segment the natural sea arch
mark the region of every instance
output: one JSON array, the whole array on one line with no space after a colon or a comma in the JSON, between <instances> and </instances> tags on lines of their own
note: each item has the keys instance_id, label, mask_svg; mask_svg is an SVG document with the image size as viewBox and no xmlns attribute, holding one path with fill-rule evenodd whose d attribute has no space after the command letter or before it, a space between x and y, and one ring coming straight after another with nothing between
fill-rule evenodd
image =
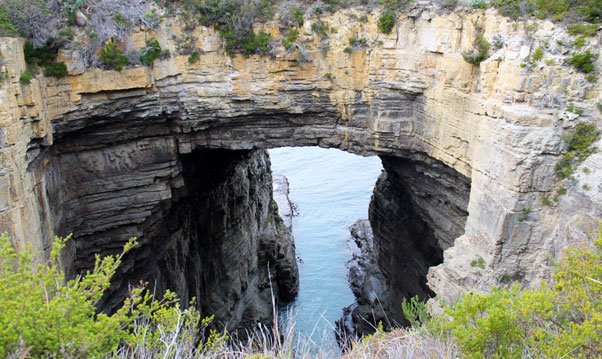
<instances>
[{"instance_id":1,"label":"natural sea arch","mask_svg":"<svg viewBox=\"0 0 602 359\"><path fill-rule=\"evenodd\" d=\"M124 278L149 277L149 269L169 278L178 288L208 297L207 310L221 306L223 298L238 298L242 304L252 299L240 295L248 286L247 277L228 278L224 263L238 263L238 269L252 276L257 265L223 253L189 260L179 254L191 251L183 239L199 233L194 223L211 223L222 236L230 229L261 236L261 229L252 227L266 217L269 209L268 173L261 150L284 146L316 146L381 157L388 176L382 182L383 199L374 201L381 225L374 226L387 246L378 248L379 262L392 281L428 273L428 287L441 297L453 298L464 289L486 290L499 276L525 267L528 282L544 276L548 255L558 253L557 237L565 232L540 224L557 220L562 229L563 213L546 213L527 223L517 223L523 207L534 208L554 185L553 164L561 149L560 131L550 114L527 104L507 105L508 94L519 96L513 63L490 61L477 69L463 60L461 54L474 38L473 16L450 15L401 19L396 33L384 39L383 46L346 53L342 51L353 30L342 26L328 51L311 51L311 62L298 64L294 56L229 58L218 49L219 35L208 29L200 29L204 51L199 62L190 66L185 55L157 62L152 69L141 67L116 72L91 69L60 80L41 78L24 87L13 81L2 87L2 167L0 181L9 188L0 199L0 229L9 231L15 239L47 252L52 235L74 232L75 242L64 263L73 272L91 265L92 252L113 253L131 236L140 236L143 247L122 270ZM3 39L0 45L11 78L17 79L24 68L21 40ZM238 289L212 296L203 284L224 277ZM512 28L504 19L487 15L484 29ZM165 23L156 36L165 48L176 30ZM411 262L415 258L441 256L444 262L436 268ZM230 309L241 320L262 309L243 305ZM250 221L241 221L232 207L262 203L244 212ZM480 257L486 265L484 272L474 272L468 263ZM387 238L401 234L418 242L407 249L407 243ZM203 261L210 269L198 275L194 267ZM425 291L424 280L412 287L412 292ZM250 238L238 235L235 244L251 243ZM215 196L228 198L227 206L220 206ZM211 233L212 243L218 243L220 236ZM115 285L126 289L127 279Z\"/></svg>"},{"instance_id":2,"label":"natural sea arch","mask_svg":"<svg viewBox=\"0 0 602 359\"><path fill-rule=\"evenodd\" d=\"M74 238L65 267L73 274L91 268L94 253L107 254L116 252L129 237L139 237L141 247L130 255L103 305L110 310L127 291L128 286L140 279L153 283L159 290L174 289L186 300L196 297L205 314L216 314L220 321L236 323L233 327L251 326L253 321L268 316L257 302L270 302L266 294L253 294L249 287L266 287L254 276L269 259L263 258L261 238L266 235L260 227L271 211L269 166L263 149L285 146L316 146L341 149L355 154L380 156L386 173L379 179L370 211L378 263L390 284L390 302L385 305L396 313L402 298L417 295L424 299L434 294L425 282L429 268L442 263L443 253L464 232L470 191L470 178L424 152L425 119L421 117L424 104L420 94L384 89L373 95L370 105L359 96L347 105L345 116L327 95L297 91L286 95L291 103L282 106L283 94L243 99L229 97L221 100L222 108L210 108L205 104L179 97L170 105L159 95L160 104L146 102L149 95L104 97L116 94L92 94L89 99L101 100L86 111L73 111L52 122L53 144L40 143L28 150L29 165L28 172L36 178L34 190L39 207L38 216L45 239L54 234L73 233Z\"/></svg>"}]
</instances>

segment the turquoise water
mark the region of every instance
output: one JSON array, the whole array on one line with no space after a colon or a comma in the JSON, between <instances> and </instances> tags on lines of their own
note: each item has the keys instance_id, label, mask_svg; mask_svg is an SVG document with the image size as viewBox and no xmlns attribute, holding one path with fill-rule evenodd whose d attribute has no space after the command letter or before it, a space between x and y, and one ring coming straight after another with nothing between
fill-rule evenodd
<instances>
[{"instance_id":1,"label":"turquoise water","mask_svg":"<svg viewBox=\"0 0 602 359\"><path fill-rule=\"evenodd\" d=\"M316 147L275 148L269 151L272 164L272 172L283 174L288 178L290 186L290 199L295 206L297 215L293 220L293 236L295 241L297 256L301 258L299 265L300 283L298 298L286 308L281 308L281 315L286 316L285 310L296 316L296 331L300 336L310 338L318 344L329 346L334 344L334 324L342 315L342 309L354 302L354 296L348 285L346 262L352 257L345 242L350 238L349 227L356 220L368 217L368 206L376 180L382 169L381 160L377 157L365 158L334 149L324 149Z\"/></svg>"}]
</instances>

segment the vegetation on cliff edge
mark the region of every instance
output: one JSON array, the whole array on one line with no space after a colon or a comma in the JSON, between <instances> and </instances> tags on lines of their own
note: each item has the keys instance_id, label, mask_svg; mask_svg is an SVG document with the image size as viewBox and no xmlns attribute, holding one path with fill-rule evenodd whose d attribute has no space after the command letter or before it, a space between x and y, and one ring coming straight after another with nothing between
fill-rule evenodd
<instances>
[{"instance_id":1,"label":"vegetation on cliff edge","mask_svg":"<svg viewBox=\"0 0 602 359\"><path fill-rule=\"evenodd\" d=\"M137 244L131 240L120 255L97 258L93 270L68 282L58 264L59 254L67 239L56 238L48 264L36 264L28 250L16 251L5 234L0 239L0 306L3 310L0 320L0 356L11 358L148 358L155 357L174 358L332 358L333 354L313 347L296 345L294 325L282 329L262 327L243 341L230 340L224 333L206 330L212 318L202 320L193 305L182 310L174 293L167 292L160 301L141 286L133 289L120 308L112 315L97 312L95 306L109 285L125 254ZM445 307L443 315L427 317L425 305L415 300L403 303L403 310L413 327L385 333L382 329L356 343L343 357L348 359L406 357L445 358L599 358L602 353L602 226L592 239L595 249L568 248L556 266L552 280L531 289L521 289L519 282L500 288L494 287L490 294L467 293L456 303Z\"/></svg>"}]
</instances>

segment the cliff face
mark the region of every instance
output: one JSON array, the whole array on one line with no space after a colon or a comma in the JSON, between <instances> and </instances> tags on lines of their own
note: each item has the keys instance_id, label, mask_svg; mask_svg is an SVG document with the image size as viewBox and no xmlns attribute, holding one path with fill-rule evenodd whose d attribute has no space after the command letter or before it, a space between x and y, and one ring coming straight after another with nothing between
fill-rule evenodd
<instances>
[{"instance_id":1,"label":"cliff face","mask_svg":"<svg viewBox=\"0 0 602 359\"><path fill-rule=\"evenodd\" d=\"M48 215L55 220L57 233L74 233L69 259L64 260L70 275L93 268L95 254L106 255L119 252L129 237L138 237L140 245L126 256L100 306L105 311L115 310L131 286L143 280L159 294L168 289L175 291L186 306L193 298L204 315L215 315L215 323L231 330L250 327L258 321L268 322L272 316L272 290L276 299L291 300L297 293L298 274L294 250L289 232L282 223L272 202L272 190L269 158L264 150L247 150L235 151L219 149L199 150L180 156L171 142L160 138L134 141L122 144L97 146L86 134L79 134L76 139L65 139L55 145L52 166L46 166L42 181L50 178L45 189L36 188L38 197L48 196ZM85 151L77 147L89 144Z\"/></svg>"},{"instance_id":2,"label":"cliff face","mask_svg":"<svg viewBox=\"0 0 602 359\"><path fill-rule=\"evenodd\" d=\"M367 23L358 23L350 15L362 15L362 9L349 9L322 19L337 30L324 36L311 32L311 21L306 21L299 42L309 62L298 62L298 55L277 47L273 57L226 57L218 33L203 27L184 33L175 20L166 19L155 32L141 30L133 36L133 45L142 48L146 39L155 38L174 55L153 65L114 71L70 69L70 77L58 80L39 76L26 86L17 82L24 65L21 40L2 39L0 49L8 79L0 88L0 184L8 190L0 192L0 230L7 230L17 240L47 251L52 235L74 232L75 244L70 253L78 270L90 265L86 258L94 251L114 250L133 234L146 241L157 241L153 233L161 233L160 246L172 254L192 250L188 239L199 233L198 223L211 223L208 245L218 240L211 233L227 234L230 222L236 227L233 241L207 263L209 271L234 263L238 273L263 270L238 257L239 253L255 253L258 243L242 248L238 245L263 236L262 226L271 206L259 183L269 184L259 167L244 180L235 176L213 187L228 200L228 205L202 205L217 214L202 218L194 202L212 196L203 183L217 164L207 168L191 159L209 149L242 150L283 146L314 145L337 148L362 155L381 155L387 172L381 179L371 208L376 250L388 282L397 286L402 272L416 278L428 272L428 287L412 279L414 290L424 295L430 291L450 300L463 290L486 290L503 276L520 272L528 284L548 275L550 259L568 245L586 243L590 224L602 218L602 154L595 154L585 162L591 173L576 175L578 182L564 181L569 192L553 207L541 206L543 196L551 196L559 184L552 169L563 151L562 131L575 125L578 115L565 111L572 102L584 110L581 119L600 124L596 103L601 101L599 83L587 83L584 75L561 63L567 59L571 37L550 22L513 23L491 11L446 14L427 6L401 17L392 35L378 34L374 14L367 13ZM501 34L506 44L478 67L465 63L461 53L473 47L476 23L482 26L487 40ZM194 282L209 281L178 267L187 261L169 256L160 272L194 295L204 294ZM189 34L201 52L200 61L190 64L186 55L177 55L177 40ZM551 62L523 66L537 47L546 47L545 56ZM371 46L344 52L350 37L365 37ZM242 288L254 281L237 276L224 278ZM589 39L586 48L599 53L598 38ZM256 153L241 166L251 168L260 160ZM280 30L271 22L263 28L277 37ZM519 220L523 207L531 210L526 220ZM236 288L218 295L236 298ZM241 207L245 223L232 212ZM482 257L484 268L469 265ZM60 56L68 62L71 54L65 50ZM193 264L205 257L193 254Z\"/></svg>"}]
</instances>

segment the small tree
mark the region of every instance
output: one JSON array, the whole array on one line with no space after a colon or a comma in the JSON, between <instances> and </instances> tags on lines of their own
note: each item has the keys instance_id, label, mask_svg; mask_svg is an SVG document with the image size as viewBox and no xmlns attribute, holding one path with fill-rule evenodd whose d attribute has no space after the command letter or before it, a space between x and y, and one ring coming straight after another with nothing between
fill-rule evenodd
<instances>
[{"instance_id":1,"label":"small tree","mask_svg":"<svg viewBox=\"0 0 602 359\"><path fill-rule=\"evenodd\" d=\"M126 299L122 308L112 315L97 313L95 306L109 286L111 278L120 264L124 253L130 250L137 243L133 240L127 243L121 255L102 258L97 257L94 269L77 279L65 282L63 272L58 264L59 254L68 238L55 238L49 264L35 265L31 254L27 251L16 252L11 245L7 234L0 236L0 306L2 310L0 317L0 357L6 357L8 353L17 350L20 345L31 346L29 354L35 357L58 353L72 354L76 357L98 358L114 351L122 340L126 339L129 333L125 330L136 314L132 306L143 302L144 297L141 290L134 291L132 297Z\"/></svg>"},{"instance_id":2,"label":"small tree","mask_svg":"<svg viewBox=\"0 0 602 359\"><path fill-rule=\"evenodd\" d=\"M504 288L494 287L491 294L465 294L455 306L446 308L446 314L452 319L449 321L438 318L453 335L466 356L472 358L600 358L602 354L602 226L593 238L596 250L576 249L568 249L556 268L552 283L542 283L540 288L521 290L519 282Z\"/></svg>"}]
</instances>

